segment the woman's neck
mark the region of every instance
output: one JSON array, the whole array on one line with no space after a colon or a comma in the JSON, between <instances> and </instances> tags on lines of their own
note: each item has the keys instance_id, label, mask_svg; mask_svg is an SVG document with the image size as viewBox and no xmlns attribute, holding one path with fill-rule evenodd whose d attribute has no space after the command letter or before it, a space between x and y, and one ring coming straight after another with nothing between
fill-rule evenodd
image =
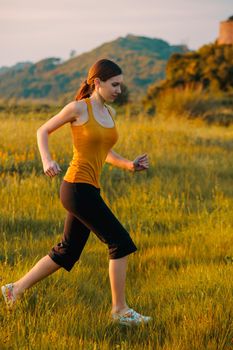
<instances>
[{"instance_id":1,"label":"woman's neck","mask_svg":"<svg viewBox=\"0 0 233 350\"><path fill-rule=\"evenodd\" d=\"M98 108L101 110L103 110L105 106L105 101L101 95L99 94L97 93L99 92L94 91L90 97L90 98L92 101L97 107Z\"/></svg>"}]
</instances>

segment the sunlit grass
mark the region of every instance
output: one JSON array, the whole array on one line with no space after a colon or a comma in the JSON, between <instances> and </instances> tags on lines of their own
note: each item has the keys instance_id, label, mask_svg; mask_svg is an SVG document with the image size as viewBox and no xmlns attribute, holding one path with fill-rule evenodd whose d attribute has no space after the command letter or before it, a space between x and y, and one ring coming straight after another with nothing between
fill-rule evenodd
<instances>
[{"instance_id":1,"label":"sunlit grass","mask_svg":"<svg viewBox=\"0 0 233 350\"><path fill-rule=\"evenodd\" d=\"M233 128L213 126L207 127L203 122L169 117L169 121L163 116L151 118L140 116L136 118L118 117L117 121L120 137L114 149L127 158L134 159L138 154L147 153L150 160L149 171L133 174L106 164L101 175L102 195L113 211L130 233L139 249L129 259L127 286L127 298L130 306L153 317L153 321L149 326L130 329L112 325L109 319L111 299L108 277L108 259L107 248L92 234L78 263L69 274L62 269L30 289L12 312L7 312L2 298L0 302L0 349L122 349L204 350L229 349L233 346L233 309L232 302L233 282L231 277L233 271L232 198L233 194L232 185ZM0 276L2 284L17 280L25 273L61 239L65 212L59 200L59 186L72 154L70 131L67 125L50 137L50 150L64 172L53 180L44 176L36 143L36 130L43 122L42 118L22 116L18 119L1 115L0 135L0 236L1 240L0 257Z\"/></svg>"}]
</instances>

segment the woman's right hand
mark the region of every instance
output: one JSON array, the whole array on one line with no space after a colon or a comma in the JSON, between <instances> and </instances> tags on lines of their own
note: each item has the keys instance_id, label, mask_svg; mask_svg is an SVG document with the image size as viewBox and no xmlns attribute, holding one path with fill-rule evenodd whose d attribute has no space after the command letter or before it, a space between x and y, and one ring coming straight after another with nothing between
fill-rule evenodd
<instances>
[{"instance_id":1,"label":"woman's right hand","mask_svg":"<svg viewBox=\"0 0 233 350\"><path fill-rule=\"evenodd\" d=\"M50 177L54 177L55 176L62 171L58 164L55 161L51 160L49 161L43 161L43 169L45 174Z\"/></svg>"}]
</instances>

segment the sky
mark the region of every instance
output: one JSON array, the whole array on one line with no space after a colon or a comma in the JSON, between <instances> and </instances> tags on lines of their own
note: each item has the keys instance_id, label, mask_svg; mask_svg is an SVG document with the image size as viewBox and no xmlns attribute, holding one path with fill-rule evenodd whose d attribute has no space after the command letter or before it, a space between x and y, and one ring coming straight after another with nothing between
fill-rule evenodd
<instances>
[{"instance_id":1,"label":"sky","mask_svg":"<svg viewBox=\"0 0 233 350\"><path fill-rule=\"evenodd\" d=\"M0 41L1 45L0 66L10 66L18 62L30 61L35 62L48 57L58 57L64 60L69 59L71 51L75 50L77 55L91 50L102 44L130 34L162 39L171 44L185 44L191 49L196 49L205 44L212 42L218 37L220 21L225 20L233 14L233 0L85 0L0 0Z\"/></svg>"}]
</instances>

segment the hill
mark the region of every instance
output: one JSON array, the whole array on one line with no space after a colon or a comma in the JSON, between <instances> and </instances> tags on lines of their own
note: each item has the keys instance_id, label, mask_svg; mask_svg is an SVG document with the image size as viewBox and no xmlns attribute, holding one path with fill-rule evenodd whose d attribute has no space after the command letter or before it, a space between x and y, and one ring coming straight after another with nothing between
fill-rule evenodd
<instances>
[{"instance_id":1,"label":"hill","mask_svg":"<svg viewBox=\"0 0 233 350\"><path fill-rule=\"evenodd\" d=\"M201 87L203 90L217 92L221 91L224 92L230 92L233 88L233 45L219 45L215 43L202 46L199 50L182 54L174 54L168 61L166 69L166 79L162 82L151 85L148 90L148 98L151 99L166 90L170 89L192 87L190 88Z\"/></svg>"},{"instance_id":2,"label":"hill","mask_svg":"<svg viewBox=\"0 0 233 350\"><path fill-rule=\"evenodd\" d=\"M28 61L26 62L19 62L14 65L9 67L10 66L4 66L0 67L0 76L8 72L13 71L21 71L23 68L31 66L33 63Z\"/></svg>"},{"instance_id":3,"label":"hill","mask_svg":"<svg viewBox=\"0 0 233 350\"><path fill-rule=\"evenodd\" d=\"M166 69L166 79L150 85L145 96L142 99L145 109L150 115L165 113L167 114L175 112L181 116L185 115L190 118L199 117L208 122L228 126L233 123L233 64L233 45L218 45L216 42L211 44L205 45L195 52L190 52L182 54L174 54L168 61Z\"/></svg>"},{"instance_id":4,"label":"hill","mask_svg":"<svg viewBox=\"0 0 233 350\"><path fill-rule=\"evenodd\" d=\"M120 37L113 41L105 43L91 51L87 52L63 62L60 58L54 57L47 58L38 62L16 70L9 70L1 74L0 87L0 97L4 98L31 99L47 99L54 100L67 98L72 99L76 92L79 86L81 81L85 78L89 68L97 59L104 58L112 59L121 66L124 74L124 80L131 93L131 98L133 99L144 94L148 86L156 81L163 79L165 75L165 69L167 61L173 53L183 53L188 51L186 46L178 45L176 46L170 45L164 40L129 34L125 37Z\"/></svg>"}]
</instances>

